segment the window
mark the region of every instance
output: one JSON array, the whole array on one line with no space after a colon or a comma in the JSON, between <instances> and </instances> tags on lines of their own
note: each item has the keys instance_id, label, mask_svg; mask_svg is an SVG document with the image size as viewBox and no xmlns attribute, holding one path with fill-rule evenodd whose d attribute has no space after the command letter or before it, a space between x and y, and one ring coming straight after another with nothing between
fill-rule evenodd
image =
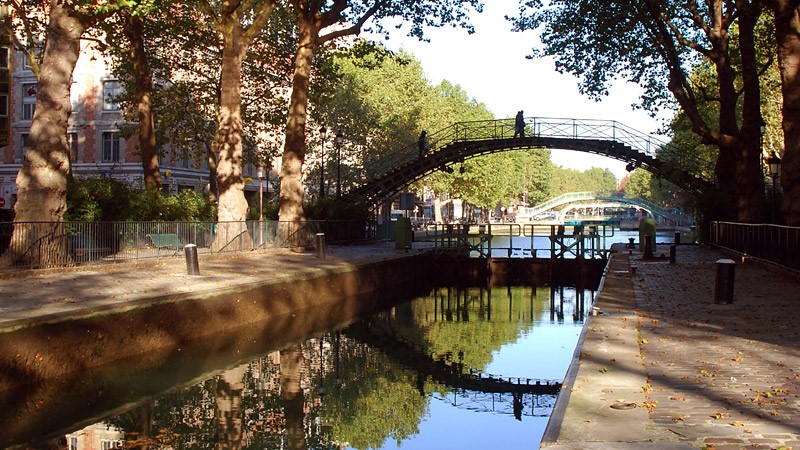
<instances>
[{"instance_id":1,"label":"window","mask_svg":"<svg viewBox=\"0 0 800 450\"><path fill-rule=\"evenodd\" d=\"M6 69L10 67L10 49L7 47L0 47L0 68L6 68Z\"/></svg>"},{"instance_id":2,"label":"window","mask_svg":"<svg viewBox=\"0 0 800 450\"><path fill-rule=\"evenodd\" d=\"M73 112L78 111L81 104L81 97L78 91L78 82L72 82L70 90L70 97L71 109Z\"/></svg>"},{"instance_id":3,"label":"window","mask_svg":"<svg viewBox=\"0 0 800 450\"><path fill-rule=\"evenodd\" d=\"M70 161L75 162L77 161L78 151L78 133L67 133L67 141L70 154Z\"/></svg>"},{"instance_id":4,"label":"window","mask_svg":"<svg viewBox=\"0 0 800 450\"><path fill-rule=\"evenodd\" d=\"M6 94L0 94L0 117L7 117L8 115L8 95Z\"/></svg>"},{"instance_id":5,"label":"window","mask_svg":"<svg viewBox=\"0 0 800 450\"><path fill-rule=\"evenodd\" d=\"M21 156L20 163L24 162L26 152L28 145L28 141L29 135L26 133L22 134L21 135L21 141L20 156Z\"/></svg>"},{"instance_id":6,"label":"window","mask_svg":"<svg viewBox=\"0 0 800 450\"><path fill-rule=\"evenodd\" d=\"M113 80L103 81L103 110L108 111L116 111L120 109L118 101L121 94L121 86L119 81Z\"/></svg>"},{"instance_id":7,"label":"window","mask_svg":"<svg viewBox=\"0 0 800 450\"><path fill-rule=\"evenodd\" d=\"M115 132L103 132L103 147L102 162L120 162L120 138Z\"/></svg>"},{"instance_id":8,"label":"window","mask_svg":"<svg viewBox=\"0 0 800 450\"><path fill-rule=\"evenodd\" d=\"M37 83L26 83L22 85L22 119L27 121L32 120L34 114L37 97Z\"/></svg>"}]
</instances>

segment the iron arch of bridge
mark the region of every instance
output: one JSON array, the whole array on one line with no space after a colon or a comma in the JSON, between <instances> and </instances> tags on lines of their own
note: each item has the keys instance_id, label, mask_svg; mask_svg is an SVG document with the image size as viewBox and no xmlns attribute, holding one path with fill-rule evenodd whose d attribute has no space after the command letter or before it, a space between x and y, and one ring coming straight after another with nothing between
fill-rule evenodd
<instances>
[{"instance_id":1,"label":"iron arch of bridge","mask_svg":"<svg viewBox=\"0 0 800 450\"><path fill-rule=\"evenodd\" d=\"M551 199L541 204L527 208L527 213L533 216L547 211L556 210L565 211L564 206L580 207L587 204L587 202L600 202L594 206L611 207L621 207L632 206L642 209L655 216L659 216L669 220L674 213L643 198L628 198L587 191L582 192L570 192Z\"/></svg>"},{"instance_id":2,"label":"iron arch of bridge","mask_svg":"<svg viewBox=\"0 0 800 450\"><path fill-rule=\"evenodd\" d=\"M546 118L526 118L526 137L515 137L513 119L467 122L461 122L429 135L429 151L420 157L416 143L389 153L374 161L367 177L368 181L350 193L366 197L376 204L393 197L402 191L410 184L437 170L446 170L450 166L474 157L503 151L545 148L569 150L597 154L628 163L631 168L639 167L647 170L657 177L667 180L692 193L697 193L707 190L713 184L691 174L688 170L708 166L709 162L693 157L669 144L614 121Z\"/></svg>"}]
</instances>

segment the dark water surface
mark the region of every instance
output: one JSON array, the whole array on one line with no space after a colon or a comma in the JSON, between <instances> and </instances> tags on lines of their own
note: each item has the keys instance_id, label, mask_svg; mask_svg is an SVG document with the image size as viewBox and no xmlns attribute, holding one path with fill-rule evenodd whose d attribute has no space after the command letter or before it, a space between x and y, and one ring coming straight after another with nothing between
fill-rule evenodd
<instances>
[{"instance_id":1,"label":"dark water surface","mask_svg":"<svg viewBox=\"0 0 800 450\"><path fill-rule=\"evenodd\" d=\"M104 449L122 445L129 448L376 449L531 449L537 447L556 397L557 387L567 370L586 314L594 298L595 279L591 289L543 286L485 287L437 287L357 322L338 323L304 337L261 347L271 350L253 356L231 355L232 362L185 377L174 376L173 385L165 384L171 373L136 373L137 385L153 385L151 394L124 396L127 385L78 379L83 393L96 389L98 398L118 393L120 400L92 408L97 399L82 396L65 400L64 386L38 402L44 412L72 424L37 425L34 440L30 432L7 441L28 448ZM69 403L63 414L51 409ZM30 411L20 412L17 417L29 417ZM127 366L115 368L122 375ZM85 399L85 415L80 404Z\"/></svg>"}]
</instances>

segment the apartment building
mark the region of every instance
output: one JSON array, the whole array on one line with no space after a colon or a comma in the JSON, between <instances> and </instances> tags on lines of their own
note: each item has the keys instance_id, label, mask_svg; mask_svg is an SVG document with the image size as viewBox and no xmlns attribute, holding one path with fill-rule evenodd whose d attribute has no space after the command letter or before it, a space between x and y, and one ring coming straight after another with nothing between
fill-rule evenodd
<instances>
[{"instance_id":1,"label":"apartment building","mask_svg":"<svg viewBox=\"0 0 800 450\"><path fill-rule=\"evenodd\" d=\"M121 83L111 75L105 60L94 49L94 43L84 42L79 60L74 71L70 96L72 109L67 134L73 173L77 177L109 177L137 186L143 186L143 172L136 137L124 138L119 135L120 127L125 123L121 106L114 100L120 92ZM7 40L0 43L0 151L2 155L0 162L0 208L8 209L13 207L17 191L16 178L24 159L27 139L36 105L37 93L37 81L24 54L13 50ZM208 162L187 159L174 149L161 149L160 166L164 191L175 193L185 189L207 190L209 185ZM249 199L258 193L257 167L250 165L243 169L246 180L245 192ZM277 175L273 172L271 176L274 182Z\"/></svg>"}]
</instances>

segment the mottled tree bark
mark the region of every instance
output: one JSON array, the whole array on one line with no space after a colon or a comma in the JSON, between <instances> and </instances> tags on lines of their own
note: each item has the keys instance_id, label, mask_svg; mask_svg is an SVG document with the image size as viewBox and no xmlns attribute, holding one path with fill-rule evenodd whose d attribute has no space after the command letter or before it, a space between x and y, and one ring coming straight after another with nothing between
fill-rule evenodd
<instances>
[{"instance_id":1,"label":"mottled tree bark","mask_svg":"<svg viewBox=\"0 0 800 450\"><path fill-rule=\"evenodd\" d=\"M286 439L289 449L296 450L304 450L308 449L305 437L304 420L305 416L304 407L305 401L301 381L304 357L300 345L293 345L280 351L280 378L281 390L280 397L283 404L286 429Z\"/></svg>"},{"instance_id":2,"label":"mottled tree bark","mask_svg":"<svg viewBox=\"0 0 800 450\"><path fill-rule=\"evenodd\" d=\"M81 19L62 2L51 2L46 43L37 90L37 102L28 140L23 165L17 176L18 195L15 207L15 223L30 222L44 222L28 226L16 225L8 251L3 256L1 265L26 264L46 264L49 259L62 259L67 249L61 223L67 207L66 202L67 183L71 168L66 136L68 121L71 112L70 91L73 71L79 57L80 39L86 28L85 19Z\"/></svg>"},{"instance_id":3,"label":"mottled tree bark","mask_svg":"<svg viewBox=\"0 0 800 450\"><path fill-rule=\"evenodd\" d=\"M307 152L305 135L312 60L317 46L318 26L311 19L302 14L298 13L299 39L295 62L290 103L286 128L286 134L281 171L281 177L279 221L305 221L302 206L304 191L302 180L302 166Z\"/></svg>"},{"instance_id":4,"label":"mottled tree bark","mask_svg":"<svg viewBox=\"0 0 800 450\"><path fill-rule=\"evenodd\" d=\"M216 448L223 450L234 450L240 448L243 439L242 394L244 387L244 374L248 366L244 365L224 372L217 381L216 398L217 439Z\"/></svg>"},{"instance_id":5,"label":"mottled tree bark","mask_svg":"<svg viewBox=\"0 0 800 450\"><path fill-rule=\"evenodd\" d=\"M136 88L137 102L137 113L139 124L138 136L145 186L149 188L160 188L162 183L156 145L152 97L153 83L148 64L144 38L144 29L142 17L128 13L123 16L123 27L130 46L128 52L133 68L134 84Z\"/></svg>"},{"instance_id":6,"label":"mottled tree bark","mask_svg":"<svg viewBox=\"0 0 800 450\"><path fill-rule=\"evenodd\" d=\"M778 58L782 84L783 104L783 114L784 152L782 156L781 185L783 189L783 198L781 208L785 225L800 226L800 6L796 0L776 0L774 4L776 37L778 46Z\"/></svg>"}]
</instances>

